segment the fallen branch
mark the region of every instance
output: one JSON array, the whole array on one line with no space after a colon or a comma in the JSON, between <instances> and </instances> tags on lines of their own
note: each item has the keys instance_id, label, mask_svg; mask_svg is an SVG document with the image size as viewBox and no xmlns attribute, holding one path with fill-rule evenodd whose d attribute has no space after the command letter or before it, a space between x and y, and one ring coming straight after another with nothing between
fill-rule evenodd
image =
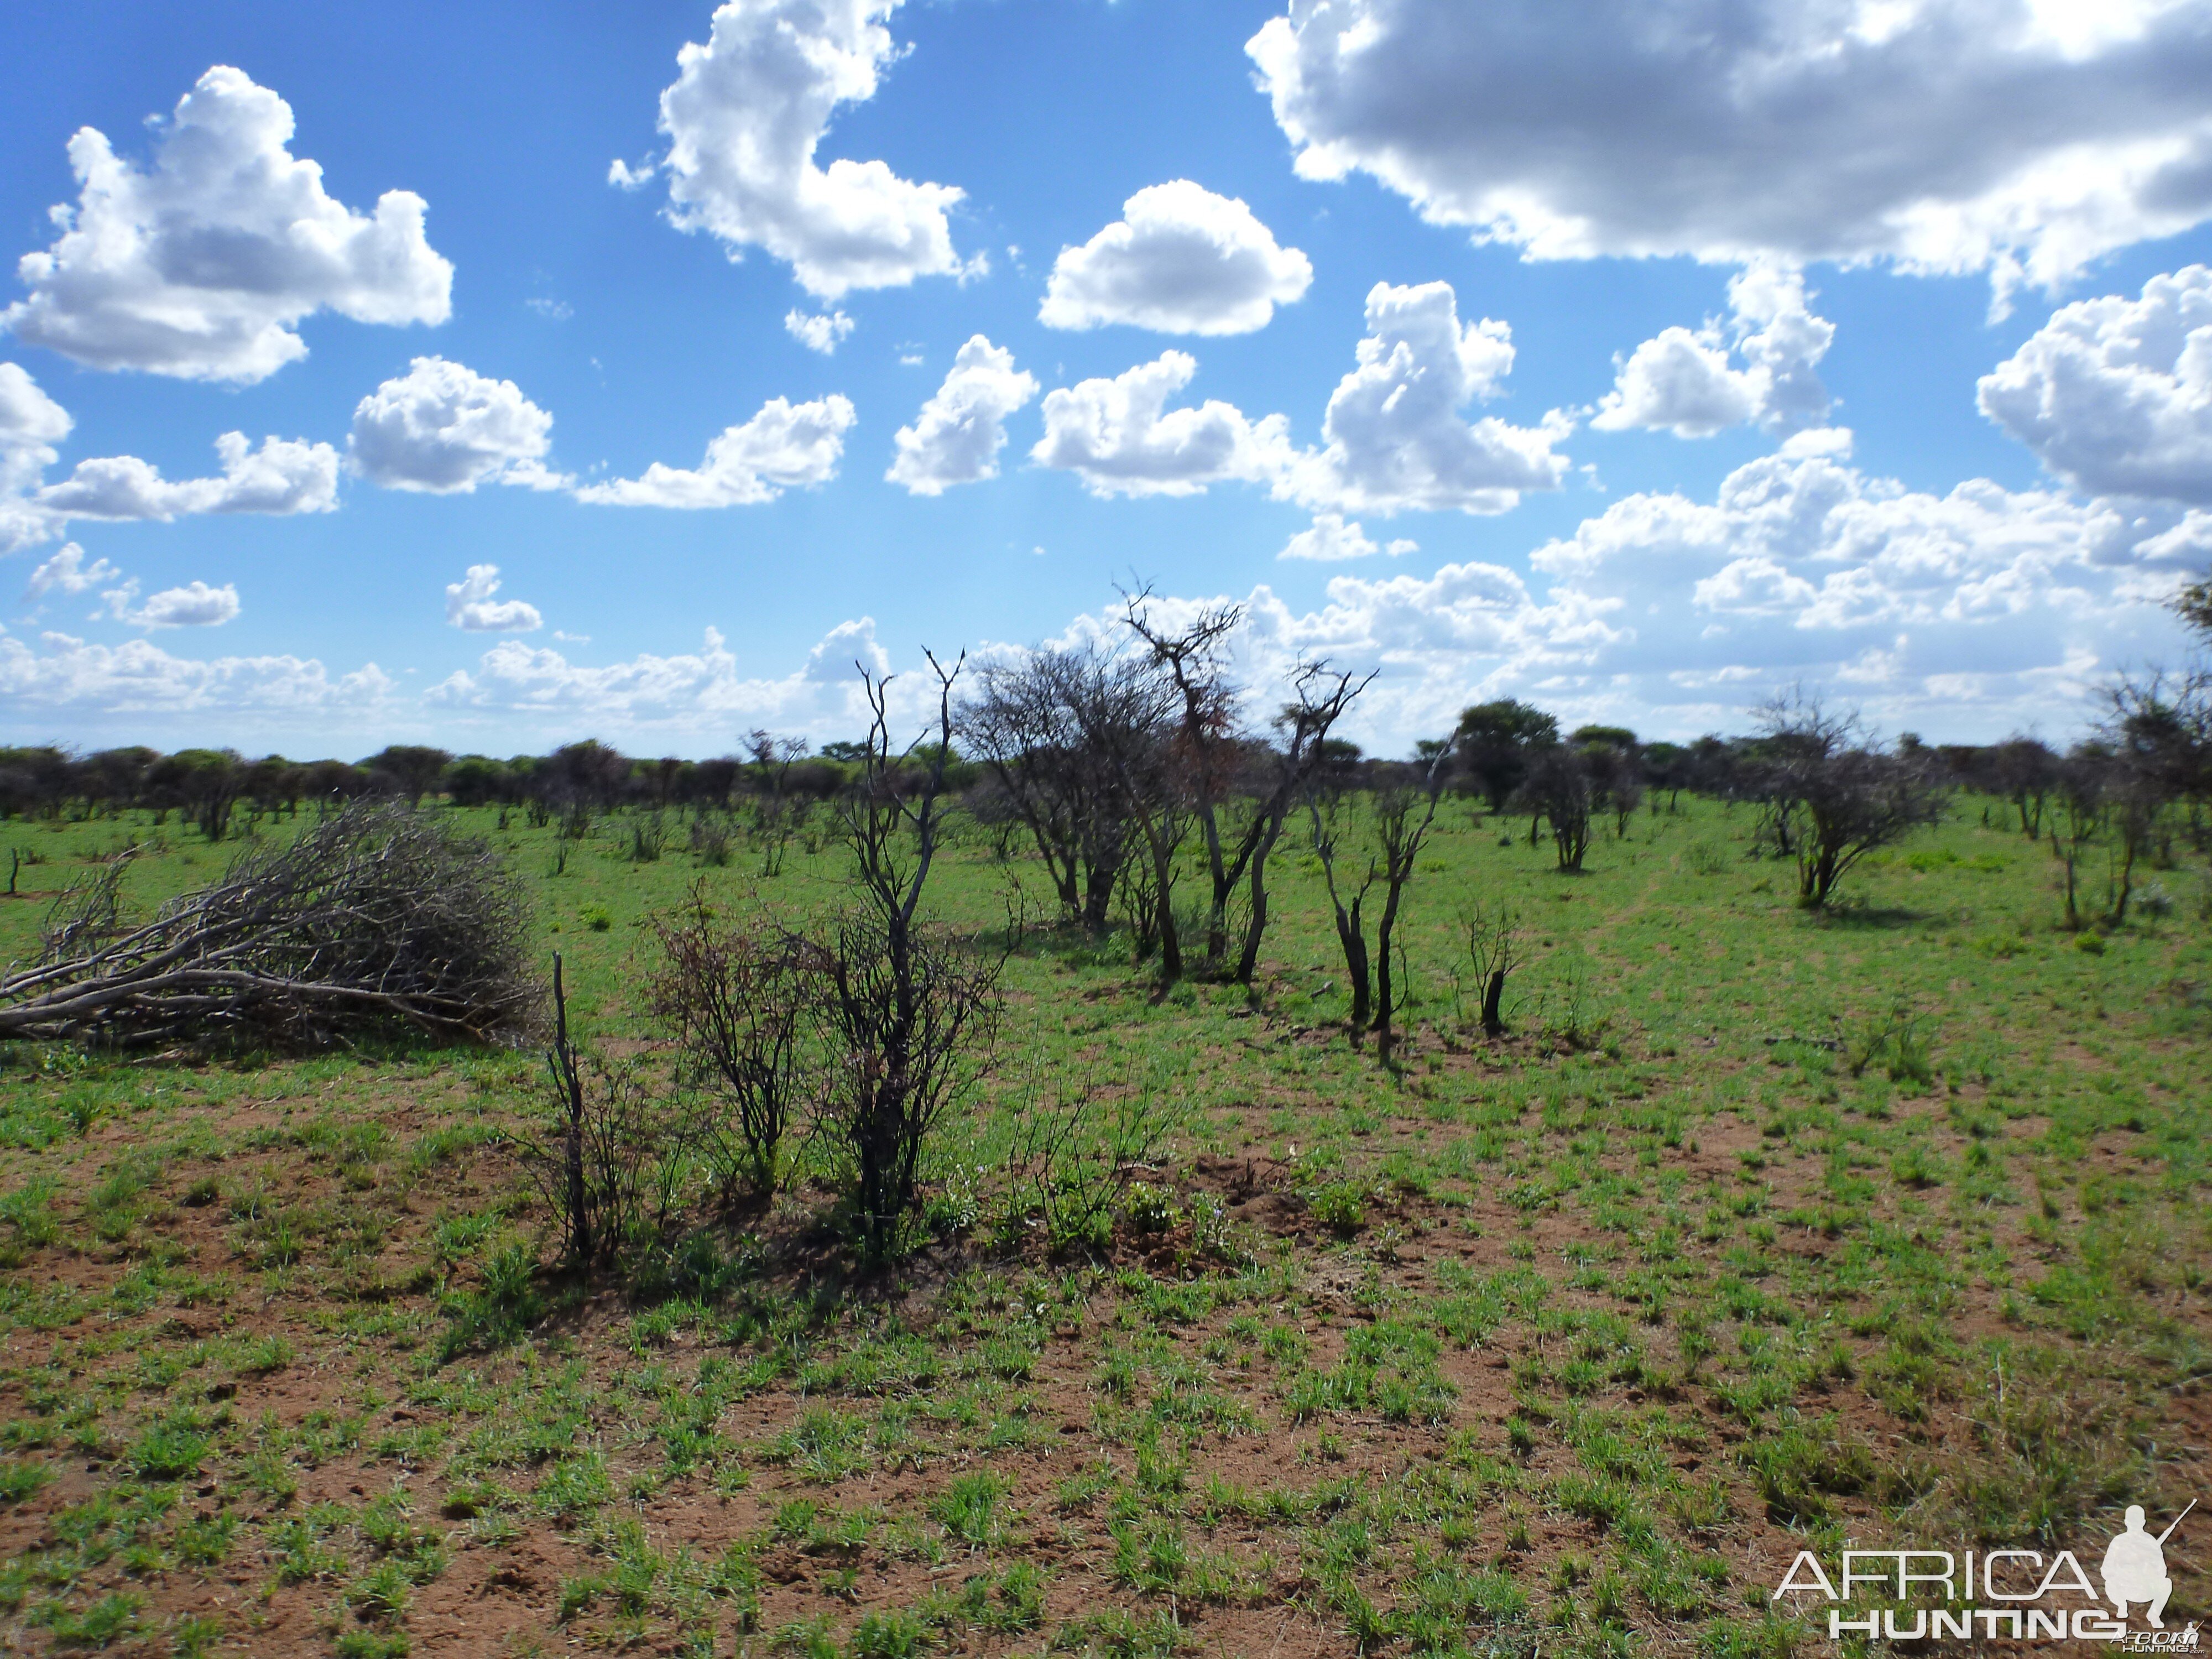
<instances>
[{"instance_id":1,"label":"fallen branch","mask_svg":"<svg viewBox=\"0 0 2212 1659\"><path fill-rule=\"evenodd\" d=\"M441 819L393 803L355 805L307 830L288 847L250 849L213 885L167 902L151 921L133 926L120 921L121 860L57 902L46 929L44 954L34 966L0 979L0 1037L100 1040L132 1047L161 1042L258 1041L289 1047L321 1047L394 1022L438 1033L484 1039L526 1034L537 1022L544 990L528 970L528 911L520 884L489 844L459 835Z\"/></svg>"}]
</instances>

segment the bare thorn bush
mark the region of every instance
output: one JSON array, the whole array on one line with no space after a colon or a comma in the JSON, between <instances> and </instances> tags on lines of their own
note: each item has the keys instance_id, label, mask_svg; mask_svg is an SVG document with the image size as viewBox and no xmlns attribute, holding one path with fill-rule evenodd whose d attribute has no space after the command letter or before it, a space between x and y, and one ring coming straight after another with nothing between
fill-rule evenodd
<instances>
[{"instance_id":1,"label":"bare thorn bush","mask_svg":"<svg viewBox=\"0 0 2212 1659\"><path fill-rule=\"evenodd\" d=\"M119 902L122 866L115 862L57 902L38 964L0 980L0 1036L60 1039L94 1038L124 1046L228 1042L315 1048L392 1024L484 1041L526 1034L539 1020L544 988L528 969L528 907L520 883L489 843L459 834L441 818L391 801L354 804L307 828L287 847L256 841L213 885L167 901L147 922L125 921Z\"/></svg>"},{"instance_id":2,"label":"bare thorn bush","mask_svg":"<svg viewBox=\"0 0 2212 1659\"><path fill-rule=\"evenodd\" d=\"M694 1127L701 1149L725 1193L768 1197L779 1185L785 1138L815 1093L818 1043L812 1022L823 981L823 952L799 935L774 927L721 924L699 890L689 907L674 916L653 919L661 957L647 984L649 1007L676 1038L680 1079L702 1094Z\"/></svg>"}]
</instances>

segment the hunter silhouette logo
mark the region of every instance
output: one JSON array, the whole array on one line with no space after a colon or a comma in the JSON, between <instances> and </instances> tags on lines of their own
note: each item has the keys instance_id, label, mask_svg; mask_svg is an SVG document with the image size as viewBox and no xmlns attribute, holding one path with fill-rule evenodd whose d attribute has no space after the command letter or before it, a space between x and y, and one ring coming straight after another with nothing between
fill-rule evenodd
<instances>
[{"instance_id":1,"label":"hunter silhouette logo","mask_svg":"<svg viewBox=\"0 0 2212 1659\"><path fill-rule=\"evenodd\" d=\"M2193 1499L2160 1533L2150 1534L2142 1506L2127 1508L2124 1529L2111 1540L2100 1561L2101 1593L2074 1553L2008 1548L1958 1552L1929 1548L1844 1551L1834 1576L1814 1552L1800 1552L1771 1599L1810 1594L1827 1601L1830 1639L1852 1635L1900 1642L2004 1638L2018 1643L2103 1641L2129 1653L2197 1654L2198 1626L2169 1632L2163 1619L2174 1589L2163 1550L2197 1503ZM2130 1613L2138 1610L2149 1628L2130 1630Z\"/></svg>"},{"instance_id":2,"label":"hunter silhouette logo","mask_svg":"<svg viewBox=\"0 0 2212 1659\"><path fill-rule=\"evenodd\" d=\"M2163 1613L2173 1588L2165 1566L2162 1547L2196 1504L2193 1500L2163 1533L2153 1537L2145 1531L2145 1510L2140 1506L2130 1506L2125 1512L2125 1529L2110 1542L2102 1562L2101 1573L2106 1597L2113 1605L2120 1620L2128 1619L2130 1603L2144 1603L2148 1622L2154 1628L2163 1628Z\"/></svg>"}]
</instances>

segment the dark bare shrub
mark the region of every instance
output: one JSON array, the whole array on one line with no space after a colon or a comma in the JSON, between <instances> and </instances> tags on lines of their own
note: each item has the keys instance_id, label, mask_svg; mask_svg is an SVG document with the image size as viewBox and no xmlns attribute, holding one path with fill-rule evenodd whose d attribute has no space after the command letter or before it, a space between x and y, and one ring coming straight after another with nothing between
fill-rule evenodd
<instances>
[{"instance_id":1,"label":"dark bare shrub","mask_svg":"<svg viewBox=\"0 0 2212 1659\"><path fill-rule=\"evenodd\" d=\"M561 1222L564 1256L584 1267L662 1236L679 1206L688 1170L686 1122L679 1107L648 1085L633 1067L579 1048L570 1041L557 956L555 969L556 1024L554 1046L547 1052L547 1081L544 1108L516 1137L516 1149L525 1170Z\"/></svg>"},{"instance_id":2,"label":"dark bare shrub","mask_svg":"<svg viewBox=\"0 0 2212 1659\"><path fill-rule=\"evenodd\" d=\"M1581 872L1589 841L1595 790L1590 759L1582 750L1558 744L1535 754L1519 793L1528 811L1547 822L1554 842L1558 868L1564 872Z\"/></svg>"},{"instance_id":3,"label":"dark bare shrub","mask_svg":"<svg viewBox=\"0 0 2212 1659\"><path fill-rule=\"evenodd\" d=\"M1049 1104L1033 1096L1021 1114L1006 1164L1011 1191L1008 1218L1018 1227L1034 1217L1044 1229L1048 1247L1055 1253L1103 1246L1131 1185L1158 1163L1165 1140L1186 1114L1150 1089L1103 1097L1087 1083L1060 1085Z\"/></svg>"},{"instance_id":4,"label":"dark bare shrub","mask_svg":"<svg viewBox=\"0 0 2212 1659\"><path fill-rule=\"evenodd\" d=\"M648 984L649 1007L676 1038L681 1078L705 1097L693 1127L702 1151L723 1189L767 1196L778 1186L784 1138L813 1092L811 1024L823 983L822 952L798 935L769 927L720 925L702 894L695 893L692 906L672 918L656 918L653 924L662 954Z\"/></svg>"},{"instance_id":5,"label":"dark bare shrub","mask_svg":"<svg viewBox=\"0 0 2212 1659\"><path fill-rule=\"evenodd\" d=\"M1394 937L1406 891L1437 810L1452 748L1449 742L1435 745L1425 765L1395 764L1377 769L1366 816L1369 847L1363 868L1339 869L1341 834L1351 814L1345 794L1323 775L1306 795L1315 851L1322 865L1352 993L1351 1037L1357 1044L1372 1012L1379 1059L1389 1062L1394 1044L1394 1015L1407 1001L1402 981L1394 982ZM1371 955L1362 915L1365 899L1379 880L1384 902Z\"/></svg>"},{"instance_id":6,"label":"dark bare shrub","mask_svg":"<svg viewBox=\"0 0 2212 1659\"><path fill-rule=\"evenodd\" d=\"M1800 902L1810 909L1825 907L1844 875L1867 854L1901 841L1916 830L1940 822L1948 808L1948 793L1922 750L1881 750L1869 743L1855 713L1831 714L1816 700L1800 694L1771 702L1759 710L1765 753L1759 768L1764 802L1763 834L1778 853L1791 856L1796 864Z\"/></svg>"},{"instance_id":7,"label":"dark bare shrub","mask_svg":"<svg viewBox=\"0 0 2212 1659\"><path fill-rule=\"evenodd\" d=\"M1500 902L1472 900L1460 916L1477 983L1481 987L1480 1023L1486 1034L1495 1036L1503 1033L1502 1000L1509 975L1518 963L1519 918L1510 907Z\"/></svg>"},{"instance_id":8,"label":"dark bare shrub","mask_svg":"<svg viewBox=\"0 0 2212 1659\"><path fill-rule=\"evenodd\" d=\"M690 849L703 866L726 867L731 859L731 834L727 821L702 814L692 822L690 831Z\"/></svg>"},{"instance_id":9,"label":"dark bare shrub","mask_svg":"<svg viewBox=\"0 0 2212 1659\"><path fill-rule=\"evenodd\" d=\"M925 1152L949 1112L964 1099L992 1057L1000 1015L997 958L965 956L948 941L917 928L897 939L880 916L860 912L842 921L818 959L823 1016L834 1051L819 1112L833 1154L841 1163L860 1231L872 1256L884 1257L896 1247L900 1223L915 1205Z\"/></svg>"},{"instance_id":10,"label":"dark bare shrub","mask_svg":"<svg viewBox=\"0 0 2212 1659\"><path fill-rule=\"evenodd\" d=\"M887 681L860 671L872 718L854 781L838 805L860 902L822 945L820 1006L830 1058L820 1119L834 1155L841 1159L866 1253L878 1261L896 1249L903 1218L915 1206L924 1152L944 1117L988 1064L1001 1010L997 980L1005 957L969 957L917 922L917 910L943 836L946 770L953 757L952 692L964 657L948 670L927 653L939 693L933 728L900 751L892 748L887 718Z\"/></svg>"}]
</instances>

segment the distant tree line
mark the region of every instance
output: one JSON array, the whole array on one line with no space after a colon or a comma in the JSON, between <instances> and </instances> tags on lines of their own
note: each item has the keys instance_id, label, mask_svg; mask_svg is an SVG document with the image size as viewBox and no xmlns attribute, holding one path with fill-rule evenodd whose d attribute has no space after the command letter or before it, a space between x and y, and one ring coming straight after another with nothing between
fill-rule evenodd
<instances>
[{"instance_id":1,"label":"distant tree line","mask_svg":"<svg viewBox=\"0 0 2212 1659\"><path fill-rule=\"evenodd\" d=\"M814 757L802 745L756 732L744 753L704 760L632 757L596 740L574 743L544 754L499 758L421 745L394 744L363 759L295 761L277 754L249 760L234 750L188 749L167 754L138 745L79 755L58 746L0 747L0 817L90 819L128 811L173 816L219 841L239 822L296 816L301 810L362 799L398 798L414 805L438 795L466 807L497 805L555 815L607 812L627 807L731 809L750 798L768 794L821 802L836 796L858 771L857 744L832 743ZM948 773L956 789L973 781L977 770L955 760Z\"/></svg>"}]
</instances>

